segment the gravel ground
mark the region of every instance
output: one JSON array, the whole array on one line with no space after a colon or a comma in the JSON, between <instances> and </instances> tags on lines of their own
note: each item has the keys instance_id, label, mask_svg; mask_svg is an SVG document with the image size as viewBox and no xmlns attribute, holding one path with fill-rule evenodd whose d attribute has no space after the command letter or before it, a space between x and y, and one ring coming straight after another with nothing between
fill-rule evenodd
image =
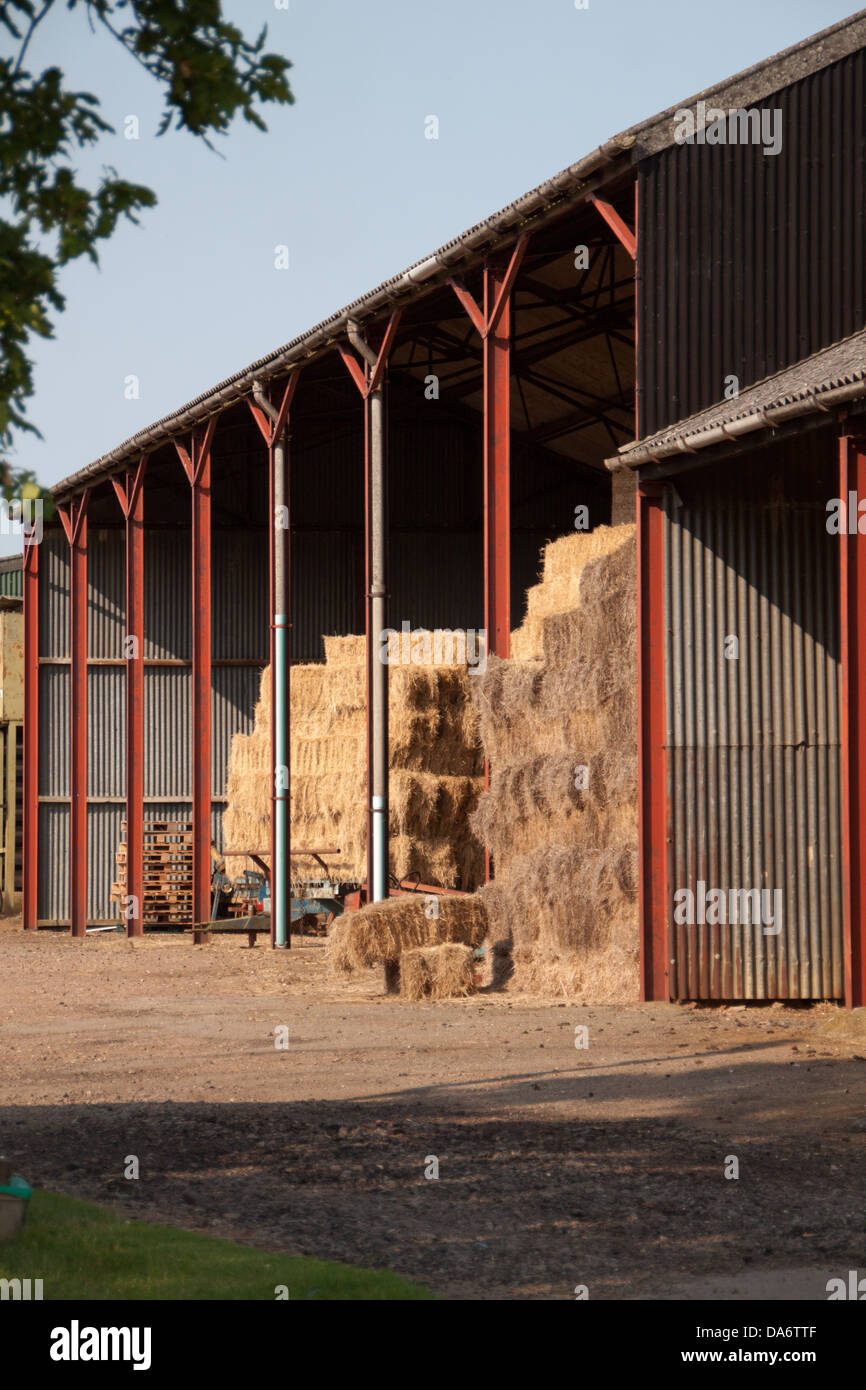
<instances>
[{"instance_id":1,"label":"gravel ground","mask_svg":"<svg viewBox=\"0 0 866 1390\"><path fill-rule=\"evenodd\" d=\"M652 1004L620 1008L543 1003L506 992L437 1004L405 1004L384 995L379 974L346 983L327 974L321 941L294 942L292 951L248 950L238 937L195 949L185 937L153 935L133 944L110 934L75 943L61 934L0 931L0 1147L33 1182L116 1205L130 1212L270 1248L392 1268L452 1298L567 1299L583 1284L592 1298L824 1297L826 1279L865 1266L866 1032L832 1032L840 1013L833 1006L708 1008ZM130 1155L139 1159L138 1181L123 1176ZM589 1028L588 1049L574 1047L579 1024ZM724 1177L731 1156L740 1164L736 1181ZM440 1177L424 1177L436 1158Z\"/></svg>"}]
</instances>

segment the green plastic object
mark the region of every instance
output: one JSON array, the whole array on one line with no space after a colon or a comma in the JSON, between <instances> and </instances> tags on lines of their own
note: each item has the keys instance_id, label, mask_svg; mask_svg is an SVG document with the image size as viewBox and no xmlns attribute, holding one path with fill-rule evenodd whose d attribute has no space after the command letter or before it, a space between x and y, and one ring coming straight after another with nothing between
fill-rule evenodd
<instances>
[{"instance_id":1,"label":"green plastic object","mask_svg":"<svg viewBox=\"0 0 866 1390\"><path fill-rule=\"evenodd\" d=\"M0 1196L4 1196L22 1199L28 1201L31 1197L32 1193L29 1184L22 1178L18 1176L13 1176L10 1180L8 1184L0 1185Z\"/></svg>"}]
</instances>

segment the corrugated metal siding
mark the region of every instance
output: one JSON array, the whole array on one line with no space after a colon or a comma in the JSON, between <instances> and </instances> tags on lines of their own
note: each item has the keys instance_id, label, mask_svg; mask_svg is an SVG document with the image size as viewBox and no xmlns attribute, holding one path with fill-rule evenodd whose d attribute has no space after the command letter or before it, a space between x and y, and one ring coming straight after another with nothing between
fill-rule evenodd
<instances>
[{"instance_id":1,"label":"corrugated metal siding","mask_svg":"<svg viewBox=\"0 0 866 1390\"><path fill-rule=\"evenodd\" d=\"M417 419L393 422L389 431L389 510L392 527L410 526L419 530L444 530L451 527L465 528L468 516L480 522L483 490L483 439L480 418L478 428L437 415L437 402L428 402L422 429ZM363 469L363 455L358 462Z\"/></svg>"},{"instance_id":2,"label":"corrugated metal siding","mask_svg":"<svg viewBox=\"0 0 866 1390\"><path fill-rule=\"evenodd\" d=\"M116 879L115 855L121 836L120 826L125 814L124 805L115 803L92 803L88 806L87 825L88 843L87 847L88 877L87 911L89 920L97 922L102 921L119 920L118 908L110 902L111 883Z\"/></svg>"},{"instance_id":3,"label":"corrugated metal siding","mask_svg":"<svg viewBox=\"0 0 866 1390\"><path fill-rule=\"evenodd\" d=\"M69 549L64 533L59 528L45 531L39 552L39 651L41 657L68 657L70 616L69 595Z\"/></svg>"},{"instance_id":4,"label":"corrugated metal siding","mask_svg":"<svg viewBox=\"0 0 866 1390\"><path fill-rule=\"evenodd\" d=\"M39 735L38 787L40 796L68 796L70 789L70 684L69 666L40 666L38 712Z\"/></svg>"},{"instance_id":5,"label":"corrugated metal siding","mask_svg":"<svg viewBox=\"0 0 866 1390\"><path fill-rule=\"evenodd\" d=\"M191 544L189 531L158 531L146 530L144 542L144 658L191 660Z\"/></svg>"},{"instance_id":6,"label":"corrugated metal siding","mask_svg":"<svg viewBox=\"0 0 866 1390\"><path fill-rule=\"evenodd\" d=\"M88 530L87 561L88 597L88 657L93 658L119 658L123 656L123 640L125 633L125 533L120 529L92 529Z\"/></svg>"},{"instance_id":7,"label":"corrugated metal siding","mask_svg":"<svg viewBox=\"0 0 866 1390\"><path fill-rule=\"evenodd\" d=\"M229 532L220 530L213 533L212 544L212 655L214 660L243 658L266 661L268 657L269 631L268 598L268 546L266 533L240 530Z\"/></svg>"},{"instance_id":8,"label":"corrugated metal siding","mask_svg":"<svg viewBox=\"0 0 866 1390\"><path fill-rule=\"evenodd\" d=\"M838 539L827 534L825 503L833 494L833 441L813 442L777 451L773 473L767 471L765 457L728 468L725 482L677 479L682 506L670 494L666 506L666 688L671 893L684 888L782 890L782 933L768 936L759 925L671 925L671 993L677 998L840 998L843 992L840 821ZM738 637L739 659L726 659L726 637Z\"/></svg>"},{"instance_id":9,"label":"corrugated metal siding","mask_svg":"<svg viewBox=\"0 0 866 1390\"><path fill-rule=\"evenodd\" d=\"M222 820L224 808L224 804L220 803L212 806L211 819L211 834L212 840L218 849L222 850L224 847L224 842L222 830Z\"/></svg>"},{"instance_id":10,"label":"corrugated metal siding","mask_svg":"<svg viewBox=\"0 0 866 1390\"><path fill-rule=\"evenodd\" d=\"M191 752L191 672L188 668L156 667L146 669L144 675L144 795L152 797L190 797L192 785Z\"/></svg>"},{"instance_id":11,"label":"corrugated metal siding","mask_svg":"<svg viewBox=\"0 0 866 1390\"><path fill-rule=\"evenodd\" d=\"M640 435L645 436L723 398L725 377L736 374L741 389L866 325L866 244L862 232L866 216L866 52L860 51L767 99L760 108L782 110L782 153L765 157L757 145L675 145L638 165L638 410Z\"/></svg>"},{"instance_id":12,"label":"corrugated metal siding","mask_svg":"<svg viewBox=\"0 0 866 1390\"><path fill-rule=\"evenodd\" d=\"M23 578L22 563L19 559L15 565L4 566L0 565L0 595L8 597L23 597Z\"/></svg>"},{"instance_id":13,"label":"corrugated metal siding","mask_svg":"<svg viewBox=\"0 0 866 1390\"><path fill-rule=\"evenodd\" d=\"M70 855L69 832L69 804L41 803L38 812L39 868L37 887L37 916L39 921L50 922L69 922L69 873Z\"/></svg>"},{"instance_id":14,"label":"corrugated metal siding","mask_svg":"<svg viewBox=\"0 0 866 1390\"><path fill-rule=\"evenodd\" d=\"M214 669L211 705L212 715L212 796L224 797L231 740L235 733L249 733L253 726L253 708L258 698L261 673L259 669L248 667L223 667Z\"/></svg>"},{"instance_id":15,"label":"corrugated metal siding","mask_svg":"<svg viewBox=\"0 0 866 1390\"><path fill-rule=\"evenodd\" d=\"M311 422L306 425L300 412L293 422L290 450L291 508L293 524L334 529L360 525L363 515L363 489L364 469L362 408L359 397L351 416L340 416L331 422L329 437L314 445L304 444L304 440L317 426ZM261 519L267 524L268 502L267 491L263 489ZM268 474L262 469L262 484Z\"/></svg>"},{"instance_id":16,"label":"corrugated metal siding","mask_svg":"<svg viewBox=\"0 0 866 1390\"><path fill-rule=\"evenodd\" d=\"M97 799L108 797L123 797L125 793L125 735L126 719L125 696L125 669L119 665L89 668L87 685L88 715L87 782L88 796Z\"/></svg>"},{"instance_id":17,"label":"corrugated metal siding","mask_svg":"<svg viewBox=\"0 0 866 1390\"><path fill-rule=\"evenodd\" d=\"M321 660L325 656L321 636L363 631L363 556L361 532L299 532L293 534L291 544L292 628L292 660L297 663Z\"/></svg>"},{"instance_id":18,"label":"corrugated metal siding","mask_svg":"<svg viewBox=\"0 0 866 1390\"><path fill-rule=\"evenodd\" d=\"M482 621L483 580L483 558L480 537L464 533L421 534L402 532L392 536L390 549L391 569L390 624L397 629L405 619L415 627L479 628Z\"/></svg>"}]
</instances>

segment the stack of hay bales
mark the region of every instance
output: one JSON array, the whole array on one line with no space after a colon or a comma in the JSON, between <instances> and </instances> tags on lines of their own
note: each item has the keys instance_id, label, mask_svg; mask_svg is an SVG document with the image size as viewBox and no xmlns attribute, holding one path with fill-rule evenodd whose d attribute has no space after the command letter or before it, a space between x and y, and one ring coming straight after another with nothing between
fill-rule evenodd
<instances>
[{"instance_id":1,"label":"stack of hay bales","mask_svg":"<svg viewBox=\"0 0 866 1390\"><path fill-rule=\"evenodd\" d=\"M422 634L429 641L414 646L415 655L429 656L429 663L389 664L390 800L391 870L399 880L418 873L422 882L453 888L473 889L482 878L482 851L469 825L483 782L477 727L470 694L471 678L464 661L459 665L448 641L430 641L431 634ZM366 876L366 696L365 641L363 637L325 637L325 663L293 666L291 673L291 823L294 847L339 847L340 855L327 858L329 870L337 880L362 882ZM222 823L225 847L262 848L269 844L271 801L270 723L271 719L270 672L264 670L253 731L233 737L227 784L227 806ZM296 880L318 875L314 860L293 859L292 870ZM229 858L225 870L232 877L253 866L249 860Z\"/></svg>"},{"instance_id":2,"label":"stack of hay bales","mask_svg":"<svg viewBox=\"0 0 866 1390\"><path fill-rule=\"evenodd\" d=\"M473 684L483 746L491 766L491 782L473 818L474 827L493 855L495 879L480 891L488 912L491 951L512 950L516 986L532 991L563 994L589 1002L621 1002L638 998L638 930L636 586L635 526L627 523L566 537L546 546L541 584L528 592L526 621L513 639L516 660L489 659L487 673Z\"/></svg>"},{"instance_id":3,"label":"stack of hay bales","mask_svg":"<svg viewBox=\"0 0 866 1390\"><path fill-rule=\"evenodd\" d=\"M399 974L400 993L411 999L455 997L475 992L474 949L485 937L487 930L486 910L480 894L431 897L413 892L370 904L357 911L345 913L336 920L329 932L329 956L333 970L349 973L381 964Z\"/></svg>"}]
</instances>

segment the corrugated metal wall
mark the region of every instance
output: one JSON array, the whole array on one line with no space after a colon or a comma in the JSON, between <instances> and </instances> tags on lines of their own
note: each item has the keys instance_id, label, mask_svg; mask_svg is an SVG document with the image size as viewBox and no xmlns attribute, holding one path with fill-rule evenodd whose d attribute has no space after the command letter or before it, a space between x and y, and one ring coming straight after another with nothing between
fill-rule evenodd
<instances>
[{"instance_id":1,"label":"corrugated metal wall","mask_svg":"<svg viewBox=\"0 0 866 1390\"><path fill-rule=\"evenodd\" d=\"M20 557L12 557L0 561L0 595L8 597L23 597L23 576L22 561Z\"/></svg>"},{"instance_id":2,"label":"corrugated metal wall","mask_svg":"<svg viewBox=\"0 0 866 1390\"><path fill-rule=\"evenodd\" d=\"M782 110L782 151L769 157L753 145L675 145L638 165L638 415L641 436L649 434L723 398L725 377L735 374L742 388L865 326L866 317L866 52L860 51L761 102L761 108Z\"/></svg>"},{"instance_id":3,"label":"corrugated metal wall","mask_svg":"<svg viewBox=\"0 0 866 1390\"><path fill-rule=\"evenodd\" d=\"M115 853L125 812L125 668L121 660L125 621L124 537L122 529L91 527L88 538L88 809L88 917L96 921L117 918L108 897L115 874ZM145 819L191 818L190 688L190 655L189 536L188 531L145 531L145 658L168 663L145 668ZM39 796L40 867L37 914L43 923L69 919L69 753L70 749L68 547L63 533L47 532L40 555L40 569ZM226 771L232 734L250 729L267 642L266 567L261 538L253 532L214 532L213 543L214 659L253 663L215 667L213 675L212 775L214 836L220 844Z\"/></svg>"},{"instance_id":4,"label":"corrugated metal wall","mask_svg":"<svg viewBox=\"0 0 866 1390\"><path fill-rule=\"evenodd\" d=\"M692 922L671 925L671 994L678 998L840 998L843 992L840 823L839 638L838 539L827 534L825 503L835 493L833 441L821 435L727 466L722 474L684 476L666 499L666 686L671 902L683 888L696 894ZM698 920L699 884L710 890L735 890L780 890L782 931L766 933L776 900L769 896L761 924L705 925Z\"/></svg>"}]
</instances>

